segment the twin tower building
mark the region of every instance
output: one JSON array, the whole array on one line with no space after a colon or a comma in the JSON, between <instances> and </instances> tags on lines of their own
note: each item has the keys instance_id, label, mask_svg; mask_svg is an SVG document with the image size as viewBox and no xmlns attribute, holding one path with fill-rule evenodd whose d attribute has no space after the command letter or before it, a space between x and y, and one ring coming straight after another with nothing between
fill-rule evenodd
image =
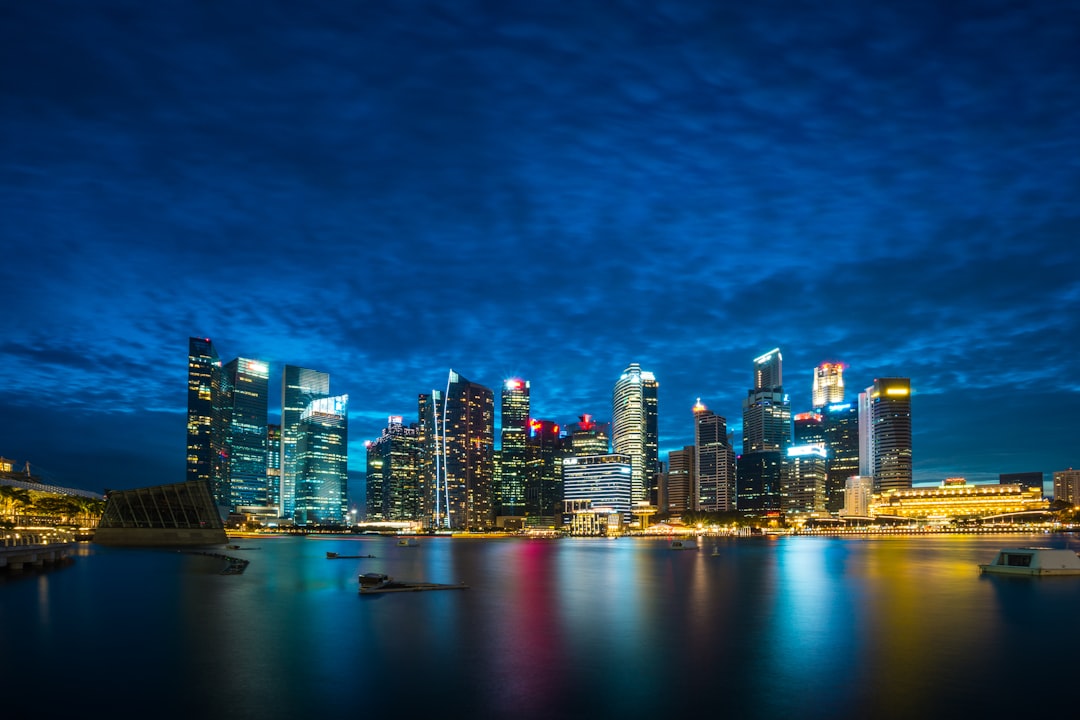
<instances>
[{"instance_id":1,"label":"twin tower building","mask_svg":"<svg viewBox=\"0 0 1080 720\"><path fill-rule=\"evenodd\" d=\"M613 388L610 424L582 415L567 427L531 416L529 380L514 378L503 381L500 397L499 449L495 446L495 392L450 370L445 386L418 395L417 422L406 424L401 416L391 416L380 437L366 443L366 519L372 521L418 521L430 529L477 530L526 525L559 526L572 510L603 506L627 517L643 505L662 512L733 511L764 517L776 514L859 514L858 501L873 494L912 486L910 388L907 378L881 378L859 395L858 404L845 402L842 365L830 363L815 368L812 411L793 415L782 382L782 358L778 348L754 359L754 384L743 401L742 453L736 456L725 419L699 403L692 408L695 444L669 452L666 469L659 456L658 381L634 362L618 378ZM235 514L307 525L338 525L350 522L348 507L348 395L331 395L329 373L289 365L283 366L280 425L268 424L269 363L240 357L222 365L209 338L189 338L187 479L207 481L218 506Z\"/></svg>"}]
</instances>

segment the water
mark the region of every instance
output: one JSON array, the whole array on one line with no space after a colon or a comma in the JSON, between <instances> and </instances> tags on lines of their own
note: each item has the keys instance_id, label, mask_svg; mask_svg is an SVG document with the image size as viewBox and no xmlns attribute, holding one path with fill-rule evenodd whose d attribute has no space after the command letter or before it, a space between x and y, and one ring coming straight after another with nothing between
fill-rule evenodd
<instances>
[{"instance_id":1,"label":"water","mask_svg":"<svg viewBox=\"0 0 1080 720\"><path fill-rule=\"evenodd\" d=\"M1035 544L1080 549L1080 540L1065 535L948 537L703 539L696 550L672 551L664 539L422 539L417 547L398 547L393 539L373 536L263 538L238 540L243 550L220 550L251 561L243 575L221 575L222 560L165 550L104 548L86 543L66 566L38 572L0 574L0 705L4 717L68 717L98 706L119 717L303 718L332 713L460 718L594 718L696 715L737 718L924 718L1072 712L1080 632L1080 578L1005 578L978 575L977 563L990 561L998 547ZM399 579L469 584L471 589L360 596L357 574L383 571ZM327 560L326 551L377 557Z\"/></svg>"}]
</instances>

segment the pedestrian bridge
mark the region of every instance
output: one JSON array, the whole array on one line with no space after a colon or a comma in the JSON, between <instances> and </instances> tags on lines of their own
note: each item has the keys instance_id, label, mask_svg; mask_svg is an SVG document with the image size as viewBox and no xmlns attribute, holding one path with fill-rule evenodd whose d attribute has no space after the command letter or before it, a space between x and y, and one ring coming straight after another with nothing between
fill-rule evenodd
<instances>
[{"instance_id":1,"label":"pedestrian bridge","mask_svg":"<svg viewBox=\"0 0 1080 720\"><path fill-rule=\"evenodd\" d=\"M39 566L56 563L69 556L75 545L73 533L49 529L35 530L13 530L3 531L0 535L0 570L22 570L26 565Z\"/></svg>"}]
</instances>

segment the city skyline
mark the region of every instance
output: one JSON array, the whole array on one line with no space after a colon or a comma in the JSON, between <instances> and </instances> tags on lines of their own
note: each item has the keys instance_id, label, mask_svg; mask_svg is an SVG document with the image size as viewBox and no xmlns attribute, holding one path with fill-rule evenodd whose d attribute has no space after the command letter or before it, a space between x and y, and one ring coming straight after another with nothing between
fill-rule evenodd
<instances>
[{"instance_id":1,"label":"city skyline","mask_svg":"<svg viewBox=\"0 0 1080 720\"><path fill-rule=\"evenodd\" d=\"M0 212L5 216L0 358L0 455L29 463L56 484L96 491L178 482L185 477L186 338L211 337L222 362L250 357L269 364L269 423L281 412L281 368L288 365L332 375L334 394L349 395L349 468L354 484L365 472L364 442L378 439L390 415L416 421L417 395L443 388L450 369L496 392L509 377L530 381L530 415L566 426L584 413L609 422L613 384L631 362L656 374L660 459L693 443L695 402L722 417L740 445L743 399L754 385L752 359L780 347L792 415L810 410L815 367L843 362L847 403L878 378L911 378L914 482L926 485L957 474L982 483L1008 473L1076 468L1080 259L1075 248L1080 190L1080 71L1072 59L1080 40L1078 4L884 2L870 7L782 2L735 6L705 2L613 3L593 7L416 3L387 6L265 3L256 8L110 0L57 12L37 3L8 4L0 35L1 86Z\"/></svg>"}]
</instances>

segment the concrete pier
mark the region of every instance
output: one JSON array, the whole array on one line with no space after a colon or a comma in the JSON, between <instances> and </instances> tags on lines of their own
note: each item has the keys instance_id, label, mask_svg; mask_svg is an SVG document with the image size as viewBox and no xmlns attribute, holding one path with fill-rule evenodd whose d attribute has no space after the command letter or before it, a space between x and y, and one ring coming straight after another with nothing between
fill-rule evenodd
<instances>
[{"instance_id":1,"label":"concrete pier","mask_svg":"<svg viewBox=\"0 0 1080 720\"><path fill-rule=\"evenodd\" d=\"M70 534L57 531L17 531L5 531L0 537L0 570L20 571L27 565L36 566L57 563L70 555L75 543Z\"/></svg>"}]
</instances>

